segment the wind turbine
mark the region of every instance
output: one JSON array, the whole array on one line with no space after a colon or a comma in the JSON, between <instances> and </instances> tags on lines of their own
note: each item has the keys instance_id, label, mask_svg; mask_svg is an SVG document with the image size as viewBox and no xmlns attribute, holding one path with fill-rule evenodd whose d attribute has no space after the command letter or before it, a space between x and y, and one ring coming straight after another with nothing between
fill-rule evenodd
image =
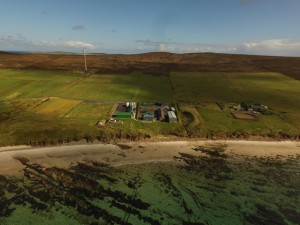
<instances>
[{"instance_id":1,"label":"wind turbine","mask_svg":"<svg viewBox=\"0 0 300 225\"><path fill-rule=\"evenodd\" d=\"M84 59L85 63L85 72L87 72L87 68L86 55L86 51L85 53L86 49L85 47L83 50Z\"/></svg>"}]
</instances>

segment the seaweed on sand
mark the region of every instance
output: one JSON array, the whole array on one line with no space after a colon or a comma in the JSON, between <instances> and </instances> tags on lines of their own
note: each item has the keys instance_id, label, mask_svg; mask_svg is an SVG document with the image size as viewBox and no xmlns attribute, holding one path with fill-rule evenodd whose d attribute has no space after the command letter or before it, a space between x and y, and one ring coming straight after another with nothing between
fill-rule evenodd
<instances>
[{"instance_id":1,"label":"seaweed on sand","mask_svg":"<svg viewBox=\"0 0 300 225\"><path fill-rule=\"evenodd\" d=\"M232 170L227 162L228 155L224 153L228 145L220 145L202 146L198 146L194 148L195 151L199 151L206 155L196 156L191 154L183 153L179 153L180 157L175 157L173 158L178 159L186 163L181 167L189 171L200 172L204 172L206 178L216 180L228 180L232 179L231 176Z\"/></svg>"}]
</instances>

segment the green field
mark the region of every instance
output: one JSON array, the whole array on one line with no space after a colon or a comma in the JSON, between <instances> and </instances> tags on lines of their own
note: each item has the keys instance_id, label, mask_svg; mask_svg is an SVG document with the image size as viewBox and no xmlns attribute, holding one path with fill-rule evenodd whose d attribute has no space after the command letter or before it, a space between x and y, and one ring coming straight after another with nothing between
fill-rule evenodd
<instances>
[{"instance_id":1,"label":"green field","mask_svg":"<svg viewBox=\"0 0 300 225\"><path fill-rule=\"evenodd\" d=\"M54 94L61 97L69 98L67 97L73 98L94 100L103 101L155 101L172 102L174 101L172 95L171 88L168 81L168 78L164 76L158 76L144 75L140 73L136 73L129 75L99 75L95 74L86 78L72 86Z\"/></svg>"},{"instance_id":2,"label":"green field","mask_svg":"<svg viewBox=\"0 0 300 225\"><path fill-rule=\"evenodd\" d=\"M78 75L59 72L38 71L34 71L30 70L29 71L19 70L0 70L0 99L26 98L47 96L51 96L53 92L57 91L64 86L70 83L78 78Z\"/></svg>"},{"instance_id":3,"label":"green field","mask_svg":"<svg viewBox=\"0 0 300 225\"><path fill-rule=\"evenodd\" d=\"M298 134L299 130L292 124L288 122L285 118L281 118L280 116L276 115L259 115L258 119L257 121L245 120L234 119L230 111L223 111L215 106L210 105L206 105L198 108L199 113L203 119L204 123L200 129L202 133L212 133L221 134L225 132L229 134L238 134L246 133L256 135L275 135L281 132L291 134Z\"/></svg>"},{"instance_id":4,"label":"green field","mask_svg":"<svg viewBox=\"0 0 300 225\"><path fill-rule=\"evenodd\" d=\"M199 137L226 137L254 135L276 137L283 137L297 138L300 133L300 82L291 78L278 73L172 73L168 76L152 76L137 72L130 74L95 74L87 76L69 72L42 71L26 70L0 70L0 145L57 143L85 138L89 140L97 139L102 140L108 140L116 138L123 138L136 139L159 135L169 135ZM98 121L109 118L114 104L121 101L135 101L139 102L156 101L175 104L179 109L178 113L179 123L175 124L159 123L145 123L138 121L126 121L122 124L110 124L102 128L95 126ZM230 111L226 110L222 111L215 102L231 103L250 102L267 105L272 111L273 115L260 115L257 121L249 121L234 119Z\"/></svg>"},{"instance_id":5,"label":"green field","mask_svg":"<svg viewBox=\"0 0 300 225\"><path fill-rule=\"evenodd\" d=\"M79 104L66 114L65 117L68 118L85 119L90 120L105 119L109 119L108 116L110 114L113 107L113 104L100 104L92 103L82 102Z\"/></svg>"},{"instance_id":6,"label":"green field","mask_svg":"<svg viewBox=\"0 0 300 225\"><path fill-rule=\"evenodd\" d=\"M127 138L132 139L146 137L159 134L172 134L181 133L182 127L178 124L145 124L134 121L125 121L124 125L118 124L109 124L103 128L96 127L97 122L104 119L109 119L114 103L121 101L151 101L174 102L173 96L168 78L164 76L158 76L144 75L141 73L134 73L130 75L120 75L116 74L106 75L96 75L86 76L79 74L62 72L11 70L0 70L0 146L20 144L50 144L61 143L65 141L79 140L84 138L90 141L94 139L104 140L108 140L116 138Z\"/></svg>"},{"instance_id":7,"label":"green field","mask_svg":"<svg viewBox=\"0 0 300 225\"><path fill-rule=\"evenodd\" d=\"M223 135L236 132L257 135L268 135L272 136L281 133L295 135L299 134L300 126L300 82L291 78L278 73L172 73L171 79L174 89L176 100L190 106L192 110L197 106L197 110L203 119L200 123L199 135ZM223 111L216 106L215 102L233 103L250 102L262 104L266 105L274 111L276 115L261 115L258 121L247 121L234 119L229 111Z\"/></svg>"},{"instance_id":8,"label":"green field","mask_svg":"<svg viewBox=\"0 0 300 225\"><path fill-rule=\"evenodd\" d=\"M67 99L55 98L48 98L50 99L46 99L44 102L34 109L34 113L35 112L39 114L50 115L56 115L60 117L62 117L66 114L73 108L81 102L80 100Z\"/></svg>"},{"instance_id":9,"label":"green field","mask_svg":"<svg viewBox=\"0 0 300 225\"><path fill-rule=\"evenodd\" d=\"M177 101L196 103L211 102L239 102L252 101L267 105L273 109L285 112L300 112L300 108L299 104L300 100L300 81L291 78L278 73L173 73L171 79L174 86Z\"/></svg>"}]
</instances>

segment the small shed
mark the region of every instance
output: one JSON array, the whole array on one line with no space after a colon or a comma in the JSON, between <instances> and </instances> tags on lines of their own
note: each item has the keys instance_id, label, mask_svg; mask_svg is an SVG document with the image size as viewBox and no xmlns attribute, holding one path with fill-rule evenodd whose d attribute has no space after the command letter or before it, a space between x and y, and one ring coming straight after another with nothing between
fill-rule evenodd
<instances>
[{"instance_id":1,"label":"small shed","mask_svg":"<svg viewBox=\"0 0 300 225\"><path fill-rule=\"evenodd\" d=\"M171 111L168 111L169 123L176 123L177 122L177 118L175 112Z\"/></svg>"},{"instance_id":2,"label":"small shed","mask_svg":"<svg viewBox=\"0 0 300 225\"><path fill-rule=\"evenodd\" d=\"M143 120L148 121L153 121L154 119L154 113L152 112L148 112L150 111L146 112L143 114Z\"/></svg>"}]
</instances>

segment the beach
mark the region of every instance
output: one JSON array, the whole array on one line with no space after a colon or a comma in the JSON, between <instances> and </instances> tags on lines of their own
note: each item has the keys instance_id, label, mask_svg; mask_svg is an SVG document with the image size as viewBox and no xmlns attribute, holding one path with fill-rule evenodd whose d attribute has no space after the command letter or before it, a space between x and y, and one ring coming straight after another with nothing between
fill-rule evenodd
<instances>
[{"instance_id":1,"label":"beach","mask_svg":"<svg viewBox=\"0 0 300 225\"><path fill-rule=\"evenodd\" d=\"M130 142L126 141L106 144L100 143L89 144L85 143L50 147L14 146L0 148L0 194L1 207L0 224L14 224L27 225L34 221L49 225L60 224L76 225L81 224L155 224L292 224L298 224L300 217L300 178L300 143L291 141L278 142L270 141L212 140L179 140L181 141L141 142Z\"/></svg>"},{"instance_id":2,"label":"beach","mask_svg":"<svg viewBox=\"0 0 300 225\"><path fill-rule=\"evenodd\" d=\"M24 167L15 157L23 157L28 159L45 167L55 167L67 168L79 162L84 162L95 161L108 164L112 166L119 166L133 164L138 164L150 162L165 162L172 161L174 157L178 156L178 153L196 154L194 148L198 146L221 145L226 145L226 153L230 155L253 156L261 157L264 156L284 156L300 154L300 142L292 141L284 141L280 142L270 141L255 141L231 140L217 141L212 140L208 141L176 141L170 142L166 141L160 142L121 142L110 144L101 143L95 144L86 144L66 145L50 147L13 146L0 148L0 174L11 175L21 174Z\"/></svg>"}]
</instances>

